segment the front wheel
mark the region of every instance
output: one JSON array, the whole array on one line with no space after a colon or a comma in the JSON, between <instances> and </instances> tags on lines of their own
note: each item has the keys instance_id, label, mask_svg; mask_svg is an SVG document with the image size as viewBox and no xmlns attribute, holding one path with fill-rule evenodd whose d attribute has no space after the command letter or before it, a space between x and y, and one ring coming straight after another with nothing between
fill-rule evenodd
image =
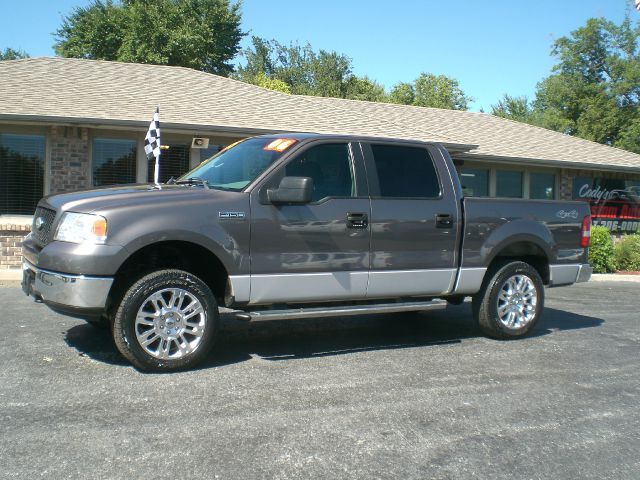
<instances>
[{"instance_id":1,"label":"front wheel","mask_svg":"<svg viewBox=\"0 0 640 480\"><path fill-rule=\"evenodd\" d=\"M114 318L113 331L114 340L119 351L137 368L147 371L170 371L192 367L203 360L209 352L215 340L218 326L218 310L215 298L208 286L197 277L185 271L171 269L155 272L145 276L138 281L125 293Z\"/></svg>"},{"instance_id":2,"label":"front wheel","mask_svg":"<svg viewBox=\"0 0 640 480\"><path fill-rule=\"evenodd\" d=\"M509 339L522 337L526 335L535 327L542 313L544 302L544 286L541 278L537 271L529 264L519 261L515 261L502 264L489 271L480 291L473 298L473 310L475 319L482 332L489 337L500 339Z\"/></svg>"}]
</instances>

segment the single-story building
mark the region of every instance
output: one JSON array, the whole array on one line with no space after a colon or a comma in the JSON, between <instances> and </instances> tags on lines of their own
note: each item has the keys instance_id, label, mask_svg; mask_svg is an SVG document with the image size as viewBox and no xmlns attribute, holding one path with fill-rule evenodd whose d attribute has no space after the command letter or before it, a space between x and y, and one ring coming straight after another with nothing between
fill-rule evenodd
<instances>
[{"instance_id":1,"label":"single-story building","mask_svg":"<svg viewBox=\"0 0 640 480\"><path fill-rule=\"evenodd\" d=\"M160 107L162 143L170 148L162 153L160 181L179 176L227 144L251 135L288 131L350 134L441 142L451 151L467 195L543 199L583 199L591 201L594 222L608 225L615 233L640 231L640 155L487 114L350 100L290 95L186 68L64 58L35 58L0 62L0 268L20 268L20 240L30 230L31 216L39 199L45 195L106 185L151 181L154 169L144 155L144 135L156 106Z\"/></svg>"}]
</instances>

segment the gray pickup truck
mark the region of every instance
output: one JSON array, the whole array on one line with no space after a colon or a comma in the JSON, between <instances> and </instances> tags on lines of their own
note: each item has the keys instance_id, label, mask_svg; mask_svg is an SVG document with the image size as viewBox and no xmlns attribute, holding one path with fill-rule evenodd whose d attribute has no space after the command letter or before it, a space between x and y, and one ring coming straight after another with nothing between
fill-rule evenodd
<instances>
[{"instance_id":1,"label":"gray pickup truck","mask_svg":"<svg viewBox=\"0 0 640 480\"><path fill-rule=\"evenodd\" d=\"M586 202L465 198L454 166L446 149L436 144L386 139L310 134L284 134L250 138L230 146L179 179L160 185L126 185L52 196L42 200L36 209L32 231L24 240L23 290L56 311L110 326L119 351L141 370L167 371L190 367L205 359L214 344L221 313L250 321L440 309L471 296L474 317L481 331L492 338L508 339L524 336L533 329L543 310L544 286L560 286L589 280L592 271L587 259L591 223Z\"/></svg>"}]
</instances>

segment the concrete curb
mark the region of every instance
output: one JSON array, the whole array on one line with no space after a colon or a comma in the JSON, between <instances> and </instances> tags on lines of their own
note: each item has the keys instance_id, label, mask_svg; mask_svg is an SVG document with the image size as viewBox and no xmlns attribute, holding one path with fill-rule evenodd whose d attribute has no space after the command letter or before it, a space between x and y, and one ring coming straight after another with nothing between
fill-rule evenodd
<instances>
[{"instance_id":1,"label":"concrete curb","mask_svg":"<svg viewBox=\"0 0 640 480\"><path fill-rule=\"evenodd\" d=\"M635 282L640 283L640 275L630 274L593 274L591 280L592 281L612 281L616 282L620 281L629 282Z\"/></svg>"}]
</instances>

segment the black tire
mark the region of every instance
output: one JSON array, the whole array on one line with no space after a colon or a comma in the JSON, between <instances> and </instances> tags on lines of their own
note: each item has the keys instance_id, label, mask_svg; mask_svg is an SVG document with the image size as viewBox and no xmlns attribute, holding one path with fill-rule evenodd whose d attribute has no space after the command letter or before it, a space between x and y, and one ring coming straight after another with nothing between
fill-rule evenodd
<instances>
[{"instance_id":1,"label":"black tire","mask_svg":"<svg viewBox=\"0 0 640 480\"><path fill-rule=\"evenodd\" d=\"M167 269L148 274L132 285L124 295L117 309L113 324L113 337L118 350L137 368L144 371L164 372L187 369L195 366L206 358L216 340L219 321L218 307L214 296L209 287L197 277L185 271L173 269ZM159 329L169 331L169 321L173 322L173 316L160 326L159 317L153 317L153 327L136 325L136 320L139 310L153 306L157 309L158 304L147 301L152 295L168 291L167 289L176 289L187 292L187 299L199 302L203 312L197 315L203 324L200 335L194 335L186 327L187 317L181 317L184 325L182 338L198 342L191 352L185 353L178 348L178 340L164 340ZM143 335L149 333L148 338L159 338L158 353L162 350L167 352L166 358L158 358L143 347L137 336L141 331ZM181 342L183 347L190 348L190 343ZM168 356L174 347L172 356ZM181 300L183 305L188 300ZM150 344L149 349L156 348Z\"/></svg>"},{"instance_id":2,"label":"black tire","mask_svg":"<svg viewBox=\"0 0 640 480\"><path fill-rule=\"evenodd\" d=\"M472 308L475 320L483 334L491 338L500 339L514 339L524 337L536 327L544 307L544 286L541 278L536 269L527 263L520 261L506 261L496 265L488 271L480 290L473 298ZM501 295L503 288L508 288L507 281L517 278L528 279L535 291L527 290L527 296L517 294L512 307L503 298L508 295L508 289ZM507 325L508 321L503 314L502 321L499 312L499 303L508 318L521 318L523 322L516 322L511 326ZM514 308L514 317L508 317L508 308ZM527 314L517 312L523 312L526 308ZM535 304L531 299L535 298Z\"/></svg>"}]
</instances>

